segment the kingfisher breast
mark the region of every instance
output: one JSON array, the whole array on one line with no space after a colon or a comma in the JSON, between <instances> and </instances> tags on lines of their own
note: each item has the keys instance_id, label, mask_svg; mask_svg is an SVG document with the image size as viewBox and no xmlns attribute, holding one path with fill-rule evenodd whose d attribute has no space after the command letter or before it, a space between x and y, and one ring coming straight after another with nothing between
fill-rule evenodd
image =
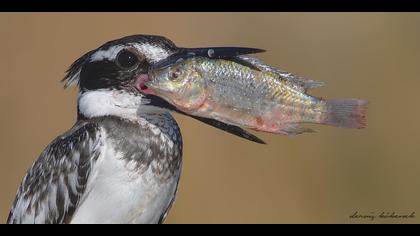
<instances>
[{"instance_id":1,"label":"kingfisher breast","mask_svg":"<svg viewBox=\"0 0 420 236\"><path fill-rule=\"evenodd\" d=\"M166 214L175 198L179 180L182 161L182 139L178 127L172 117L162 116L156 117L144 117L137 122L125 121L118 118L109 118L100 120L104 143L99 158L91 170L86 190L72 219L71 223L159 223Z\"/></svg>"}]
</instances>

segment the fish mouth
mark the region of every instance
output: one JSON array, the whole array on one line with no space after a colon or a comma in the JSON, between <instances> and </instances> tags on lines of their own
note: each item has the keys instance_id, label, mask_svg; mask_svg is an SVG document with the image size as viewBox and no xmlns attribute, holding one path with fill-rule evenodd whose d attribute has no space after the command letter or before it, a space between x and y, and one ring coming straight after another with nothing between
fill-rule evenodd
<instances>
[{"instance_id":1,"label":"fish mouth","mask_svg":"<svg viewBox=\"0 0 420 236\"><path fill-rule=\"evenodd\" d=\"M148 74L140 74L137 78L135 82L134 87L140 92L146 95L155 95L154 91L146 85L151 81L151 80Z\"/></svg>"}]
</instances>

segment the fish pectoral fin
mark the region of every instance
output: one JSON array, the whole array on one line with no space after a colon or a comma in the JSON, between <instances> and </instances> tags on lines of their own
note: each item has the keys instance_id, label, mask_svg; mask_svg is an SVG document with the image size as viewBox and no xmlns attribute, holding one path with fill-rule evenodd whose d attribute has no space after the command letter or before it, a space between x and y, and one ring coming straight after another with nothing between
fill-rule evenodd
<instances>
[{"instance_id":1,"label":"fish pectoral fin","mask_svg":"<svg viewBox=\"0 0 420 236\"><path fill-rule=\"evenodd\" d=\"M300 134L305 133L315 133L316 131L312 129L302 126L302 124L298 123L286 123L288 124L284 124L284 125L279 131L279 133L287 135L291 135L291 136Z\"/></svg>"}]
</instances>

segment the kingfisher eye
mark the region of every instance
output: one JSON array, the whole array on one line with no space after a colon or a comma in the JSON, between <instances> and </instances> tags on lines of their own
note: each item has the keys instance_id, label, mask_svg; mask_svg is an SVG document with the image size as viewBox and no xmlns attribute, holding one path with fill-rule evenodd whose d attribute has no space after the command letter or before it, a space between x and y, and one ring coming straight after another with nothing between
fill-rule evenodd
<instances>
[{"instance_id":1,"label":"kingfisher eye","mask_svg":"<svg viewBox=\"0 0 420 236\"><path fill-rule=\"evenodd\" d=\"M171 78L172 80L176 80L181 74L181 73L180 69L177 69L171 73Z\"/></svg>"},{"instance_id":2,"label":"kingfisher eye","mask_svg":"<svg viewBox=\"0 0 420 236\"><path fill-rule=\"evenodd\" d=\"M138 57L132 52L128 50L122 50L117 56L116 61L119 66L125 69L129 69L137 65L139 61Z\"/></svg>"}]
</instances>

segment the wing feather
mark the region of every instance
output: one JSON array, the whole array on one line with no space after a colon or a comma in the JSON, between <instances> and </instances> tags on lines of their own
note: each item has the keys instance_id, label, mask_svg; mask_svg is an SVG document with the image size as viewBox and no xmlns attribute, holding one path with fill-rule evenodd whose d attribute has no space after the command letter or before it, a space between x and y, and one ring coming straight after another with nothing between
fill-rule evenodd
<instances>
[{"instance_id":1,"label":"wing feather","mask_svg":"<svg viewBox=\"0 0 420 236\"><path fill-rule=\"evenodd\" d=\"M91 167L99 155L99 148L101 145L100 129L93 123L77 123L71 130L55 139L43 152L28 171L19 188L7 221L9 223L68 223L71 219L74 212L85 189Z\"/></svg>"}]
</instances>

